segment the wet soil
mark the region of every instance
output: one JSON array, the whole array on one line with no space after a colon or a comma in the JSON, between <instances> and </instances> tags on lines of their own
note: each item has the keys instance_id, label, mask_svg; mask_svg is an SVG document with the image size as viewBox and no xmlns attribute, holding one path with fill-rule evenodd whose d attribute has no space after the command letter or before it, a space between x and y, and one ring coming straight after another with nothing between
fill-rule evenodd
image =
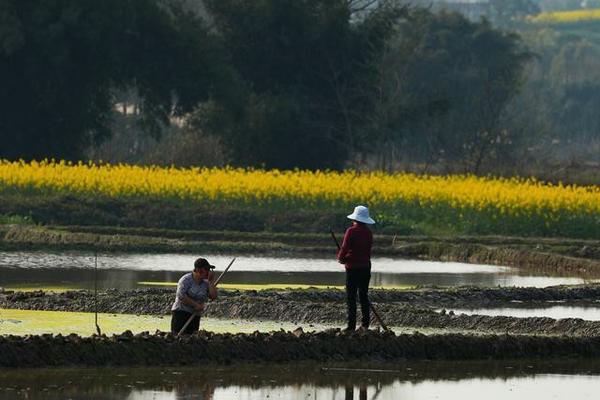
<instances>
[{"instance_id":1,"label":"wet soil","mask_svg":"<svg viewBox=\"0 0 600 400\"><path fill-rule=\"evenodd\" d=\"M456 315L452 312L446 312L445 308L532 307L546 307L558 304L564 305L599 306L600 285L584 285L541 288L483 288L467 287L450 289L390 290L372 290L370 298L385 323L390 326L441 329L493 333L587 336L600 335L600 321L586 321L574 318L556 320L544 317L521 318L504 316ZM253 291L221 290L219 299L209 304L205 314L211 318L286 321L298 324L325 323L344 323L346 316L345 293L341 290L327 290L307 289L303 290L275 290ZM70 291L62 293L48 293L41 291L8 293L0 294L0 308L9 308L33 310L90 312L163 315L169 314L174 295L174 289L151 288L123 291L114 289L99 292L96 301L92 293L84 291Z\"/></svg>"},{"instance_id":2,"label":"wet soil","mask_svg":"<svg viewBox=\"0 0 600 400\"><path fill-rule=\"evenodd\" d=\"M369 296L373 303L391 303L419 308L488 308L505 306L518 307L532 307L549 306L555 304L579 306L600 305L600 283L586 285L556 286L542 288L526 287L496 287L492 288L476 287L438 288L425 288L410 290L382 289L370 289ZM167 314L174 298L175 288L149 288L128 290L112 289L100 291L95 299L91 291L82 290L54 293L41 290L33 291L4 291L0 287L0 307L7 308L64 311L89 311L94 309L97 301L97 311L139 314ZM219 290L219 299L212 305L225 301L254 302L264 300L270 300L282 302L345 303L346 299L345 291L341 289L310 289Z\"/></svg>"},{"instance_id":3,"label":"wet soil","mask_svg":"<svg viewBox=\"0 0 600 400\"><path fill-rule=\"evenodd\" d=\"M185 365L203 363L228 364L234 362L356 361L449 360L548 358L591 358L600 356L600 337L551 337L498 335L478 336L455 334L426 336L418 334L396 336L392 333L379 333L374 331L346 334L337 329L313 333L305 333L298 329L293 332L281 332L242 334L215 334L203 331L193 335L177 338L169 333L158 332L154 334L144 333L134 335L127 331L120 335L83 337L75 335L50 335L18 337L14 336L0 336L0 367L31 367L76 365L89 366L128 365Z\"/></svg>"}]
</instances>

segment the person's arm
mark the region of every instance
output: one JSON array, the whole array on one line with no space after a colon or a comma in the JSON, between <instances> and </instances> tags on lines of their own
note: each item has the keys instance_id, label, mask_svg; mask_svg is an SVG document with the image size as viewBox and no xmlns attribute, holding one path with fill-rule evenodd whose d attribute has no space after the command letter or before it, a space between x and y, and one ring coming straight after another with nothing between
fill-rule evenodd
<instances>
[{"instance_id":1,"label":"person's arm","mask_svg":"<svg viewBox=\"0 0 600 400\"><path fill-rule=\"evenodd\" d=\"M344 264L347 262L346 258L350 249L351 235L351 231L349 228L345 233L342 244L339 251L338 250L337 258L339 263Z\"/></svg>"}]
</instances>

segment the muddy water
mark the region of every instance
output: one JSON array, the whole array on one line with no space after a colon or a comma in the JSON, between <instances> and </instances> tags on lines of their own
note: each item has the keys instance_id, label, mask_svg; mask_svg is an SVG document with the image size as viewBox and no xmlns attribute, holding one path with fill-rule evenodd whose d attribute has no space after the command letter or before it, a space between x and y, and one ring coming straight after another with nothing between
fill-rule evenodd
<instances>
[{"instance_id":1,"label":"muddy water","mask_svg":"<svg viewBox=\"0 0 600 400\"><path fill-rule=\"evenodd\" d=\"M132 400L145 399L175 400L184 399L206 399L221 400L230 399L255 400L268 398L285 400L314 399L338 400L375 398L379 400L408 399L414 400L443 398L460 400L501 399L525 399L530 400L559 398L596 399L600 378L596 365L535 365L503 363L430 363L410 363L330 366L326 365L259 365L251 367L185 368L85 369L23 370L0 370L0 399L128 399Z\"/></svg>"},{"instance_id":2,"label":"muddy water","mask_svg":"<svg viewBox=\"0 0 600 400\"><path fill-rule=\"evenodd\" d=\"M469 285L484 286L521 286L542 287L561 284L575 284L586 283L585 279L575 276L555 277L531 274L508 267L468 264L433 262L384 258L374 258L373 263L371 286L394 286L398 287L424 285L449 286ZM48 287L93 288L94 270L95 259L90 253L76 252L51 253L45 252L1 252L0 257L0 286L8 287L31 286ZM225 279L227 283L261 284L278 283L282 284L343 285L345 278L343 267L331 259L318 259L259 257L239 257ZM98 265L97 281L100 288L115 288L128 289L141 286L145 283L173 283L192 266L195 256L176 254L137 254L111 255L100 254L97 261ZM222 269L229 263L232 257L220 255L207 255L208 260L217 266L217 270Z\"/></svg>"}]
</instances>

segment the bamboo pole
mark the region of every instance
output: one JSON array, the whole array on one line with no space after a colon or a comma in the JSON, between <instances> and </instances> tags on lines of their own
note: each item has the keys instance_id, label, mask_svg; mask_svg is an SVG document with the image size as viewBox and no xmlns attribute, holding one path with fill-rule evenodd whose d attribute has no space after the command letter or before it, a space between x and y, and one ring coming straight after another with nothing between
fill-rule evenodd
<instances>
[{"instance_id":1,"label":"bamboo pole","mask_svg":"<svg viewBox=\"0 0 600 400\"><path fill-rule=\"evenodd\" d=\"M101 335L101 330L98 324L98 312L97 291L97 257L97 249L95 249L94 254L94 303L95 321L95 325L96 331L98 335Z\"/></svg>"}]
</instances>

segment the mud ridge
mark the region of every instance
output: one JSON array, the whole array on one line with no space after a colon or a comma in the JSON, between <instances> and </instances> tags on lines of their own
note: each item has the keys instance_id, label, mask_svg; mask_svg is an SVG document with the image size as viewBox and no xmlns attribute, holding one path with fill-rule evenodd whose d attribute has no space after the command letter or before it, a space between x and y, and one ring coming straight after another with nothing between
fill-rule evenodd
<instances>
[{"instance_id":1,"label":"mud ridge","mask_svg":"<svg viewBox=\"0 0 600 400\"><path fill-rule=\"evenodd\" d=\"M63 336L59 335L25 336L0 336L0 367L109 366L188 365L202 363L226 364L237 362L353 361L358 360L388 361L413 360L455 360L596 357L600 356L600 338L551 337L496 335L487 336L451 335L400 335L372 332L345 334L338 330L331 330L315 333L305 333L298 329L293 332L281 332L244 334L215 334L203 331L191 336L177 338L168 333L150 334L146 332L136 335L128 331L120 335L83 337L75 335Z\"/></svg>"},{"instance_id":2,"label":"mud ridge","mask_svg":"<svg viewBox=\"0 0 600 400\"><path fill-rule=\"evenodd\" d=\"M369 293L370 299L375 303L397 303L419 308L478 308L508 306L517 307L535 306L540 307L556 304L569 305L593 305L600 306L600 283L589 285L559 286L540 288L496 287L497 288L463 287L446 289L430 288L407 290L371 289ZM98 312L141 314L167 314L174 298L174 288L148 288L128 290L111 289L98 292ZM94 310L94 299L92 293L83 290L58 293L40 291L22 292L4 292L0 291L0 308L88 312ZM226 290L220 289L217 303L229 299L238 299L240 303L261 300L271 300L286 302L344 303L347 298L343 289L292 289L246 290Z\"/></svg>"},{"instance_id":3,"label":"mud ridge","mask_svg":"<svg viewBox=\"0 0 600 400\"><path fill-rule=\"evenodd\" d=\"M425 288L409 290L381 289L369 289L369 297L373 302L382 303L403 303L417 307L427 307L438 308L442 307L473 308L511 305L512 306L539 306L545 303L559 303L575 305L599 305L600 295L600 284L590 284L586 285L564 285L541 288L529 287L495 287L491 288L470 286L451 288ZM309 289L291 290L265 290L253 292L238 292L256 297L271 298L288 301L345 302L346 295L344 290L323 290Z\"/></svg>"},{"instance_id":4,"label":"mud ridge","mask_svg":"<svg viewBox=\"0 0 600 400\"><path fill-rule=\"evenodd\" d=\"M458 331L467 331L492 333L529 334L552 335L588 336L600 336L600 321L585 321L581 319L571 318L557 320L545 317L537 317L521 318L505 316L493 316L456 314L395 305L374 303L382 319L390 326L434 329ZM346 309L344 304L281 302L270 300L250 302L240 302L227 300L212 304L207 312L207 316L221 318L264 320L286 320L297 324L328 323L336 323L343 325L346 319ZM372 316L372 324L376 326L375 321Z\"/></svg>"},{"instance_id":5,"label":"mud ridge","mask_svg":"<svg viewBox=\"0 0 600 400\"><path fill-rule=\"evenodd\" d=\"M464 288L445 291L411 291L408 295L414 299L420 295L427 296L425 306L418 306L418 301L400 302L395 301L373 302L382 318L390 326L493 333L592 336L600 336L600 321L585 321L581 319L569 318L557 320L544 317L519 318L506 316L459 315L443 310L439 313L428 307L436 304L432 300L432 293L445 293L447 297L458 296L467 296L471 293L502 291L507 290L501 288L484 290ZM329 291L306 290L302 291L240 291L222 291L220 299L209 304L205 316L215 318L232 319L286 321L298 324L328 323L343 324L346 317L345 300L341 291ZM168 315L174 292L168 289L150 289L127 291L113 290L100 293L98 300L98 311L108 313ZM0 307L36 310L71 311L94 312L94 299L89 293L72 291L58 294L49 294L42 292L19 292L0 296ZM587 287L532 289L533 294L545 294L541 297L547 299L550 294L568 296L578 299L596 294L598 286ZM327 302L317 296L321 293L330 296ZM514 292L522 297L527 289ZM296 293L297 297L284 298L291 293ZM395 291L397 296L407 295L401 291ZM447 303L442 302L436 308L446 307ZM396 301L393 293L389 296Z\"/></svg>"}]
</instances>

